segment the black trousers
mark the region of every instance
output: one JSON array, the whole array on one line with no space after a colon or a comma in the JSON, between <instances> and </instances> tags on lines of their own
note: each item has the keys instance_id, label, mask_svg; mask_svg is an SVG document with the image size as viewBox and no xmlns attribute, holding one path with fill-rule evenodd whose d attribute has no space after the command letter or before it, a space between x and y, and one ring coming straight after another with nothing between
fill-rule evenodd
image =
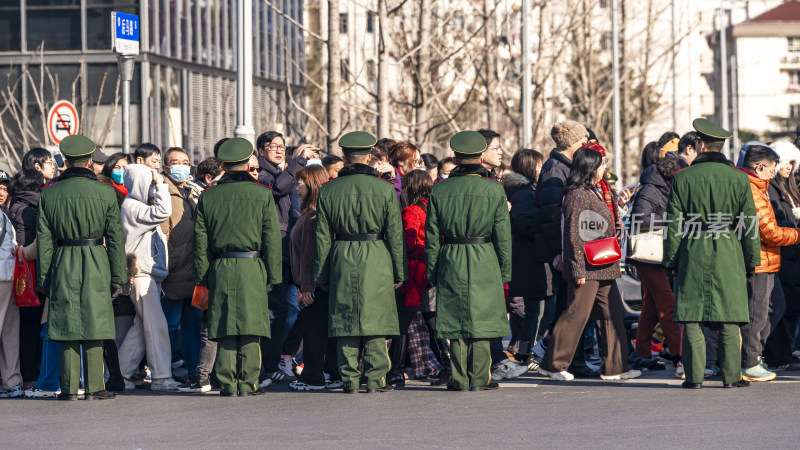
<instances>
[{"instance_id":1,"label":"black trousers","mask_svg":"<svg viewBox=\"0 0 800 450\"><path fill-rule=\"evenodd\" d=\"M39 295L41 306L19 308L20 322L20 335L19 348L20 370L24 382L35 381L38 379L39 368L42 357L42 349L43 343L41 337L42 325L41 323L45 300L44 296Z\"/></svg>"},{"instance_id":2,"label":"black trousers","mask_svg":"<svg viewBox=\"0 0 800 450\"><path fill-rule=\"evenodd\" d=\"M301 309L297 319L293 327L302 342L303 348L303 370L297 379L310 385L319 386L325 386L324 372L329 372L332 381L340 379L337 363L337 349L335 343L335 338L328 338L329 293L317 288L314 293L314 303Z\"/></svg>"}]
</instances>

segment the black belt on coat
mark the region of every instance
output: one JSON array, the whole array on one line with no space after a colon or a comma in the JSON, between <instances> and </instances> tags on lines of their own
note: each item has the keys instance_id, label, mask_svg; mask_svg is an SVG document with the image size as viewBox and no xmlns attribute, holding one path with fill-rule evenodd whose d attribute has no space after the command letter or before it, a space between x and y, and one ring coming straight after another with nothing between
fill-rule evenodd
<instances>
[{"instance_id":1,"label":"black belt on coat","mask_svg":"<svg viewBox=\"0 0 800 450\"><path fill-rule=\"evenodd\" d=\"M353 241L357 242L362 241L373 241L384 240L384 235L381 233L377 233L375 234L335 234L334 240L339 241Z\"/></svg>"},{"instance_id":2,"label":"black belt on coat","mask_svg":"<svg viewBox=\"0 0 800 450\"><path fill-rule=\"evenodd\" d=\"M445 236L443 239L443 244L482 244L491 243L491 236L469 237L449 237Z\"/></svg>"},{"instance_id":3,"label":"black belt on coat","mask_svg":"<svg viewBox=\"0 0 800 450\"><path fill-rule=\"evenodd\" d=\"M230 251L228 252L213 253L213 258L217 259L236 258L245 259L261 258L261 252L255 251Z\"/></svg>"},{"instance_id":4,"label":"black belt on coat","mask_svg":"<svg viewBox=\"0 0 800 450\"><path fill-rule=\"evenodd\" d=\"M731 223L688 223L684 222L684 232L687 233L693 231L715 231L720 232L724 231L735 230L735 224Z\"/></svg>"},{"instance_id":5,"label":"black belt on coat","mask_svg":"<svg viewBox=\"0 0 800 450\"><path fill-rule=\"evenodd\" d=\"M103 238L97 238L95 239L71 239L57 240L57 246L98 246L103 245Z\"/></svg>"}]
</instances>

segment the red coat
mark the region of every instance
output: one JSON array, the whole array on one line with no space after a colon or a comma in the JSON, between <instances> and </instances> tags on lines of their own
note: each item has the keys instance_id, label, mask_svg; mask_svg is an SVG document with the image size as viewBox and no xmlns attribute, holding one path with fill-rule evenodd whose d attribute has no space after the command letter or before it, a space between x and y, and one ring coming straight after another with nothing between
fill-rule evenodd
<instances>
[{"instance_id":1,"label":"red coat","mask_svg":"<svg viewBox=\"0 0 800 450\"><path fill-rule=\"evenodd\" d=\"M405 307L420 307L420 299L427 287L425 260L425 225L427 213L428 199L423 199L420 203L416 203L403 209L402 214L404 237L407 253L409 279L400 287L400 292L405 295Z\"/></svg>"}]
</instances>

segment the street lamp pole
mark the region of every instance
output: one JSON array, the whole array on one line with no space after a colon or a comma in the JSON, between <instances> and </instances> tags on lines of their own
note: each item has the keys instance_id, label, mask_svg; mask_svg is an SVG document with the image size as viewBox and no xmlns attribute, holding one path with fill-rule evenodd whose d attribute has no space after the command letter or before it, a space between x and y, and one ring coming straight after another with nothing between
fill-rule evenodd
<instances>
[{"instance_id":1,"label":"street lamp pole","mask_svg":"<svg viewBox=\"0 0 800 450\"><path fill-rule=\"evenodd\" d=\"M614 171L624 185L624 180L621 173L622 169L622 161L620 113L620 100L619 96L620 92L619 65L619 42L618 19L617 11L618 9L618 0L611 0L612 38L612 59L613 87L612 110L613 114L612 121L612 126L614 158Z\"/></svg>"},{"instance_id":2,"label":"street lamp pole","mask_svg":"<svg viewBox=\"0 0 800 450\"><path fill-rule=\"evenodd\" d=\"M530 0L521 0L522 25L521 34L522 54L521 61L523 73L521 91L522 96L521 100L522 118L522 148L530 148L532 144L532 120L531 87L532 81L531 77L530 56L530 27L529 22Z\"/></svg>"},{"instance_id":3,"label":"street lamp pole","mask_svg":"<svg viewBox=\"0 0 800 450\"><path fill-rule=\"evenodd\" d=\"M236 0L237 24L237 51L236 106L237 124L234 132L234 136L248 139L251 143L255 143L255 132L253 126L253 75L252 12L252 0Z\"/></svg>"}]
</instances>

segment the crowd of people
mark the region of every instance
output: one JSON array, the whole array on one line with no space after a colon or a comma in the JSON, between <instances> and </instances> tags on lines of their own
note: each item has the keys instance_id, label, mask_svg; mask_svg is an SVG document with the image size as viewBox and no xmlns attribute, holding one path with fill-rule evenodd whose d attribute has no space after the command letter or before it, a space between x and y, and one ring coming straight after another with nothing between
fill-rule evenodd
<instances>
[{"instance_id":1,"label":"crowd of people","mask_svg":"<svg viewBox=\"0 0 800 450\"><path fill-rule=\"evenodd\" d=\"M216 143L213 156L194 164L185 148L141 144L133 153L106 155L87 138L75 134L60 144L66 162L60 168L50 151L37 147L25 153L17 174L0 173L0 398L106 399L134 389L196 393L219 389L221 396L253 396L280 382L299 392L341 388L345 392L387 392L413 378L454 391L497 389L500 381L532 372L560 381L595 377L610 381L637 378L646 370L673 370L685 388L701 388L703 379L720 374L725 388L772 380L782 370L800 370L800 228L799 150L796 142L746 143L735 166L719 152L731 133L702 118L683 137L671 131L643 147L638 183L616 187L617 177L606 170L607 154L590 128L574 121L558 122L550 132L555 147L547 154L521 148L506 165L501 135L489 129L454 134L446 159L422 153L415 144L352 131L338 141L341 157L304 143L293 148L276 130L259 135L254 145L238 137ZM625 308L617 282L625 270L641 280L642 304L634 338L625 326ZM19 266L35 268L37 306L17 306Z\"/></svg>"}]
</instances>

